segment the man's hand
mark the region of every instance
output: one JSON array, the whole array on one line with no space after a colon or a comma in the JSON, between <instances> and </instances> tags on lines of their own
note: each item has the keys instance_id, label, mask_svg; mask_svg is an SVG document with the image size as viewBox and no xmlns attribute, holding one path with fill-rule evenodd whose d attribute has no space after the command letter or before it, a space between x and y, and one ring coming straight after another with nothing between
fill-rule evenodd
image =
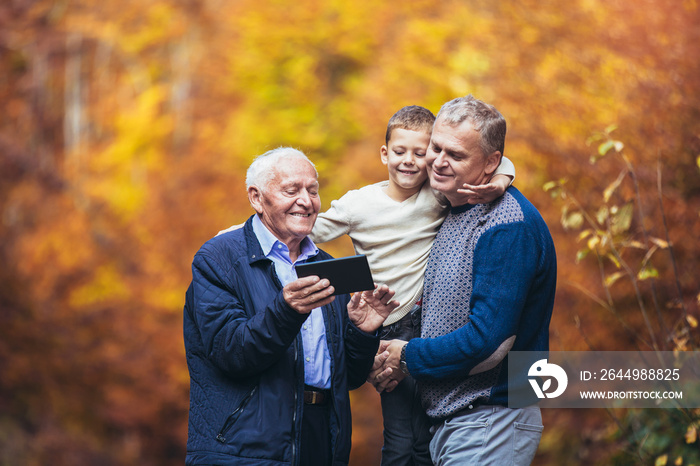
<instances>
[{"instance_id":1,"label":"man's hand","mask_svg":"<svg viewBox=\"0 0 700 466\"><path fill-rule=\"evenodd\" d=\"M393 370L389 367L385 367L384 364L390 354L386 349L391 342L387 340L381 340L378 351L375 357L373 365L367 378L367 382L373 385L379 394L384 390L391 391L399 383L392 381L391 386L381 389L378 388L379 380L385 380L390 377Z\"/></svg>"},{"instance_id":2,"label":"man's hand","mask_svg":"<svg viewBox=\"0 0 700 466\"><path fill-rule=\"evenodd\" d=\"M470 204L475 204L488 203L492 202L504 194L506 190L510 185L512 181L511 177L506 175L498 174L491 179L489 183L481 185L476 185L464 184L462 189L457 190L459 193L468 195L467 202Z\"/></svg>"},{"instance_id":3,"label":"man's hand","mask_svg":"<svg viewBox=\"0 0 700 466\"><path fill-rule=\"evenodd\" d=\"M389 289L387 285L375 285L375 289L371 291L358 292L353 295L347 306L348 315L351 321L361 330L368 333L372 333L380 327L384 321L393 310L398 307L400 303L392 299L394 295L394 291Z\"/></svg>"},{"instance_id":4,"label":"man's hand","mask_svg":"<svg viewBox=\"0 0 700 466\"><path fill-rule=\"evenodd\" d=\"M283 289L283 296L288 305L301 314L308 314L314 309L333 302L335 298L332 294L334 290L328 279L321 279L317 276L310 276L298 279L286 285Z\"/></svg>"},{"instance_id":5,"label":"man's hand","mask_svg":"<svg viewBox=\"0 0 700 466\"><path fill-rule=\"evenodd\" d=\"M384 360L383 366L375 371L375 367L370 375L374 375L372 383L377 391L380 393L383 391L391 392L406 376L400 368L400 354L403 347L407 342L403 340L392 340L385 343L382 354L388 353L388 356L383 356ZM375 366L377 361L375 357Z\"/></svg>"}]
</instances>

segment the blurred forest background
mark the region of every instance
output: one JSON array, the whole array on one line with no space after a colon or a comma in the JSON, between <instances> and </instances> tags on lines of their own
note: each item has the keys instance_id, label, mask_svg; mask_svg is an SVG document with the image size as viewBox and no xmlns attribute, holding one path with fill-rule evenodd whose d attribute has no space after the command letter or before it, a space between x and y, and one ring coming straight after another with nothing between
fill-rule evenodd
<instances>
[{"instance_id":1,"label":"blurred forest background","mask_svg":"<svg viewBox=\"0 0 700 466\"><path fill-rule=\"evenodd\" d=\"M301 148L318 164L324 208L346 191L387 177L378 155L388 118L403 105L418 104L437 112L443 102L469 93L496 106L509 121L506 154L517 166L516 186L540 209L554 236L559 260L559 285L551 332L552 350L697 350L700 249L700 10L697 0L407 0L402 2L314 0L5 0L0 3L0 427L0 465L172 465L184 463L189 383L182 339L182 310L193 254L211 235L251 215L244 188L244 171L254 156L282 144ZM699 464L697 410L544 410L545 431L535 464ZM354 424L352 464L378 464L382 433L378 397L367 385L352 393ZM338 241L325 248L337 255L352 254L350 241Z\"/></svg>"}]
</instances>

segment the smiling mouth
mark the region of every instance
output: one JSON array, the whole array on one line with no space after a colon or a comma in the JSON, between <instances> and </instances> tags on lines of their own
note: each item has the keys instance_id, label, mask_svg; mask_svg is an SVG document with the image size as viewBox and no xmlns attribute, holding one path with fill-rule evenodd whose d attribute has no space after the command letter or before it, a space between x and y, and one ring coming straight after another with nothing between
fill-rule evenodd
<instances>
[{"instance_id":1,"label":"smiling mouth","mask_svg":"<svg viewBox=\"0 0 700 466\"><path fill-rule=\"evenodd\" d=\"M414 175L420 172L416 171L414 171L398 170L398 172L403 174L406 175Z\"/></svg>"},{"instance_id":2,"label":"smiling mouth","mask_svg":"<svg viewBox=\"0 0 700 466\"><path fill-rule=\"evenodd\" d=\"M292 216L303 218L307 218L311 216L311 214L295 213L291 213Z\"/></svg>"}]
</instances>

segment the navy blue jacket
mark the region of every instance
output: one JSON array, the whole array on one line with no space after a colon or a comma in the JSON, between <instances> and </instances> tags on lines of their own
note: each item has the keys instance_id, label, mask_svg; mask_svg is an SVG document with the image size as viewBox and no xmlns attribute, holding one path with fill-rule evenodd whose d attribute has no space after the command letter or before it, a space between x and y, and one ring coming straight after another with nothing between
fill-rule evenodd
<instances>
[{"instance_id":1,"label":"navy blue jacket","mask_svg":"<svg viewBox=\"0 0 700 466\"><path fill-rule=\"evenodd\" d=\"M275 272L273 263L264 256L249 219L243 228L218 236L205 243L195 256L192 267L193 279L187 292L184 313L184 339L190 378L190 406L186 464L295 465L299 462L304 379L303 352L299 331L306 318L287 305L282 296L282 286ZM359 387L366 379L379 343L378 337L361 331L350 322L346 307L350 296L342 295L323 308L328 347L331 358L331 384L332 396L331 434L334 464L347 464L351 445L351 416L348 390ZM331 258L327 253L321 251L311 261Z\"/></svg>"}]
</instances>

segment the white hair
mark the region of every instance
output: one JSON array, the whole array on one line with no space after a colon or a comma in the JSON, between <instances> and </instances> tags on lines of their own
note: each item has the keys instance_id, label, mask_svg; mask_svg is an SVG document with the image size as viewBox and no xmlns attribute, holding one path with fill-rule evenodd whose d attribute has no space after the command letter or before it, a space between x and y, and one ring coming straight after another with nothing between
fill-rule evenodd
<instances>
[{"instance_id":1,"label":"white hair","mask_svg":"<svg viewBox=\"0 0 700 466\"><path fill-rule=\"evenodd\" d=\"M313 162L301 151L290 147L279 147L256 157L249 167L246 174L246 189L254 186L263 191L271 180L275 173L274 169L281 159L286 158L297 158L305 160L313 167L318 178L318 173Z\"/></svg>"}]
</instances>

